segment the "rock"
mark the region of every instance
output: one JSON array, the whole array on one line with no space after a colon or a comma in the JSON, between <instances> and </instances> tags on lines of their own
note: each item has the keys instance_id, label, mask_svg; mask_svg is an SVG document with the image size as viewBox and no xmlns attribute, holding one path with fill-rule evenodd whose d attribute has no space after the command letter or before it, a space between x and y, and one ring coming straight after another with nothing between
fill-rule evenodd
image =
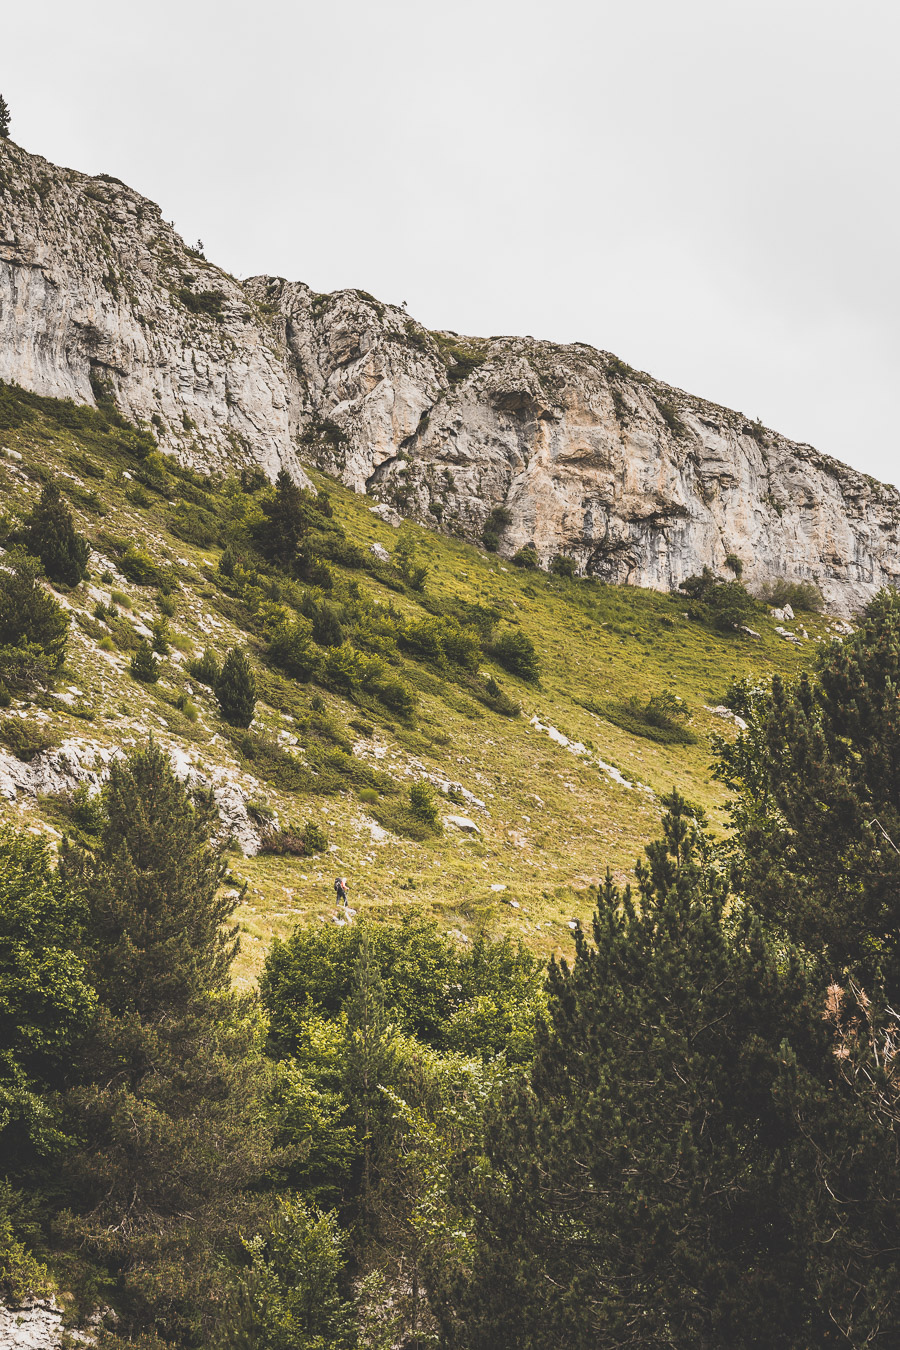
<instances>
[{"instance_id":1,"label":"rock","mask_svg":"<svg viewBox=\"0 0 900 1350\"><path fill-rule=\"evenodd\" d=\"M505 883L492 883L490 887L492 892L501 892L506 891L507 887Z\"/></svg>"},{"instance_id":2,"label":"rock","mask_svg":"<svg viewBox=\"0 0 900 1350\"><path fill-rule=\"evenodd\" d=\"M4 453L7 457L17 461L22 461L23 457L23 454L10 448L5 448Z\"/></svg>"},{"instance_id":3,"label":"rock","mask_svg":"<svg viewBox=\"0 0 900 1350\"><path fill-rule=\"evenodd\" d=\"M802 639L792 632L781 626L776 626L775 632L784 639L796 645L802 645Z\"/></svg>"},{"instance_id":4,"label":"rock","mask_svg":"<svg viewBox=\"0 0 900 1350\"><path fill-rule=\"evenodd\" d=\"M70 792L85 783L92 794L97 793L108 776L111 763L123 753L119 750L100 746L93 742L72 738L62 741L60 746L43 752L26 764L0 748L0 795L12 801L21 793L31 797ZM220 816L223 837L234 836L246 857L259 852L261 841L259 830L247 811L248 795L242 787L233 781L226 770L218 769L205 772L195 766L183 749L176 746L168 750L173 772L191 787L211 788Z\"/></svg>"},{"instance_id":5,"label":"rock","mask_svg":"<svg viewBox=\"0 0 900 1350\"><path fill-rule=\"evenodd\" d=\"M390 554L386 548L379 542L375 542L370 545L370 553L378 560L385 563L390 562Z\"/></svg>"},{"instance_id":6,"label":"rock","mask_svg":"<svg viewBox=\"0 0 900 1350\"><path fill-rule=\"evenodd\" d=\"M562 345L526 337L471 338L428 332L400 309L352 289L322 296L303 283L262 276L240 283L187 248L155 204L116 181L59 168L7 141L0 143L0 170L17 207L0 238L0 378L41 393L92 405L98 375L125 416L154 422L162 449L204 470L257 464L272 478L281 466L305 482L299 452L353 488L385 499L372 510L395 527L403 520L389 501L402 501L404 514L433 527L435 498L443 505L442 528L478 542L492 510L502 506L511 517L499 543L503 556L533 544L543 567L563 551L581 574L669 591L705 565L721 573L731 551L746 559L742 578L753 591L783 575L787 558L795 576L819 585L832 611L846 616L860 609L881 586L900 584L900 492L725 409L626 367L609 354L580 343Z\"/></svg>"},{"instance_id":7,"label":"rock","mask_svg":"<svg viewBox=\"0 0 900 1350\"><path fill-rule=\"evenodd\" d=\"M795 617L794 612L790 604L786 604L783 608L783 612L785 620L793 621Z\"/></svg>"},{"instance_id":8,"label":"rock","mask_svg":"<svg viewBox=\"0 0 900 1350\"><path fill-rule=\"evenodd\" d=\"M465 832L472 833L480 833L478 825L472 820L466 817L455 815L449 815L444 818L444 823Z\"/></svg>"},{"instance_id":9,"label":"rock","mask_svg":"<svg viewBox=\"0 0 900 1350\"><path fill-rule=\"evenodd\" d=\"M54 1298L43 1300L30 1299L13 1306L0 1306L0 1345L5 1350L59 1350L65 1333L67 1342L88 1345L94 1343L92 1339L80 1332L63 1328L63 1313Z\"/></svg>"},{"instance_id":10,"label":"rock","mask_svg":"<svg viewBox=\"0 0 900 1350\"><path fill-rule=\"evenodd\" d=\"M740 631L753 638L759 640L761 639L761 634L755 630L745 625L740 625L739 631Z\"/></svg>"},{"instance_id":11,"label":"rock","mask_svg":"<svg viewBox=\"0 0 900 1350\"><path fill-rule=\"evenodd\" d=\"M398 529L403 524L403 517L394 509L385 503L380 503L370 508L371 513L375 515L384 522Z\"/></svg>"},{"instance_id":12,"label":"rock","mask_svg":"<svg viewBox=\"0 0 900 1350\"><path fill-rule=\"evenodd\" d=\"M745 720L736 714L725 705L718 705L712 708L708 705L704 705L710 713L725 720L731 721L734 724L741 730L747 730L747 724Z\"/></svg>"},{"instance_id":13,"label":"rock","mask_svg":"<svg viewBox=\"0 0 900 1350\"><path fill-rule=\"evenodd\" d=\"M770 609L770 615L778 622L784 622L786 616L784 610L781 608L775 607Z\"/></svg>"}]
</instances>

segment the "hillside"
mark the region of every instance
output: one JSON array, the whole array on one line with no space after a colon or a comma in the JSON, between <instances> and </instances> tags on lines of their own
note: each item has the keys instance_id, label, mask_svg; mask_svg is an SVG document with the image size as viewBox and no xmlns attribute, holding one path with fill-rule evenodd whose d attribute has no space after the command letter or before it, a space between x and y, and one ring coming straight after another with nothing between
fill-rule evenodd
<instances>
[{"instance_id":1,"label":"hillside","mask_svg":"<svg viewBox=\"0 0 900 1350\"><path fill-rule=\"evenodd\" d=\"M310 463L438 532L494 547L502 557L532 545L544 567L563 552L580 574L667 591L705 565L721 571L728 556L740 558L751 587L785 576L817 583L834 613L855 613L880 586L898 581L899 492L743 416L672 387L585 343L556 344L525 337L469 337L426 329L403 310L356 289L321 295L301 283L261 275L241 284L180 238L155 204L115 179L61 168L4 140L0 145L0 378L38 393L93 405L109 396L126 417L151 424L162 449L201 471L260 465L271 479L283 465L301 482Z\"/></svg>"},{"instance_id":2,"label":"hillside","mask_svg":"<svg viewBox=\"0 0 900 1350\"><path fill-rule=\"evenodd\" d=\"M55 593L72 618L67 662L55 692L16 700L0 715L0 813L58 836L74 825L71 793L81 781L97 782L112 754L153 737L171 752L180 771L215 787L225 830L242 840L231 862L232 883L249 885L239 916L244 936L239 972L244 980L257 973L272 933L285 933L297 919L333 916L333 878L348 875L352 907L361 913L426 909L463 940L482 926L520 936L540 952L568 949L568 925L591 909L586 889L609 866L622 878L660 822L659 796L675 786L720 818L721 791L710 778L710 736L731 733L732 723L715 712L732 678L795 674L809 665L819 642L845 625L807 613L785 627L764 611L750 621L760 636L720 631L688 613L686 597L518 568L472 544L407 524L318 471L310 474L333 505L326 591L266 566L245 542L268 491L263 478L204 477L156 454L107 404L99 412L0 388L0 479L6 536L36 501L42 481L55 481L92 546L89 581ZM304 683L288 677L265 655L275 611L301 615L310 603L332 607L353 642L317 647L318 673ZM209 647L220 659L235 643L247 646L261 693L249 734L225 725L211 690L187 672L186 664ZM301 827L310 820L327 833L330 850L310 858L258 852L265 829ZM491 656L491 643L506 632L532 638L541 665L539 683L518 678ZM409 784L424 779L434 784L443 829L418 840L406 806ZM435 623L472 637L478 622L494 635L464 666L428 644ZM128 668L141 636L153 637L155 622L165 647L158 684L140 683ZM640 707L666 691L684 701L689 717L656 728L640 724ZM385 673L341 676L340 659L374 660ZM385 704L391 687L411 691L416 710ZM423 591L415 588L415 567L428 568Z\"/></svg>"}]
</instances>

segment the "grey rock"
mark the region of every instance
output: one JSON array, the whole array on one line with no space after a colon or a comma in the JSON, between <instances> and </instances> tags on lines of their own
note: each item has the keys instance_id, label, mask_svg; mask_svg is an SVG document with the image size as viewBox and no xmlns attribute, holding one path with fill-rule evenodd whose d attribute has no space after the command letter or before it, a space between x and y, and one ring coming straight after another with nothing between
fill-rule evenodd
<instances>
[{"instance_id":1,"label":"grey rock","mask_svg":"<svg viewBox=\"0 0 900 1350\"><path fill-rule=\"evenodd\" d=\"M444 823L465 832L472 833L481 833L477 824L469 818L456 815L449 815L444 818Z\"/></svg>"},{"instance_id":2,"label":"grey rock","mask_svg":"<svg viewBox=\"0 0 900 1350\"><path fill-rule=\"evenodd\" d=\"M154 204L115 180L63 170L3 140L0 156L0 378L46 394L91 404L104 387L128 417L154 421L162 449L202 468L260 464L271 477L283 466L302 482L300 456L379 500L378 515L396 525L403 515L478 542L494 508L504 508L510 521L498 531L501 557L533 544L544 567L560 552L573 560L578 574L668 590L705 565L723 574L728 553L743 559L743 579L753 591L780 576L818 584L833 614L855 613L881 586L900 584L900 492L730 411L633 370L606 351L515 337L483 339L426 331L401 309L352 290L321 296L302 283L262 276L240 283L188 249Z\"/></svg>"}]
</instances>

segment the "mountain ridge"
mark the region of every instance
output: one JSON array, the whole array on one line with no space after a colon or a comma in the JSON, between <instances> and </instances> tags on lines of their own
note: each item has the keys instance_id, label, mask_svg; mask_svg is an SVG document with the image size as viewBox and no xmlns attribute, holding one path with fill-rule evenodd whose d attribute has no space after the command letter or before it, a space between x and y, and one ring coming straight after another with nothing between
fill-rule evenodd
<instances>
[{"instance_id":1,"label":"mountain ridge","mask_svg":"<svg viewBox=\"0 0 900 1350\"><path fill-rule=\"evenodd\" d=\"M720 573L738 559L751 589L783 576L819 585L832 612L857 611L881 585L900 583L900 492L792 439L633 369L616 357L579 342L565 345L518 337L478 338L425 329L400 308L353 289L321 295L302 283L262 275L240 283L183 242L155 204L114 179L61 169L5 140L0 149L0 378L46 395L90 404L109 396L127 417L150 424L163 450L196 467L214 471L255 463L272 478L282 466L304 483L306 462L422 523L475 543L485 540L505 557L532 546L544 567L563 553L578 572L614 582L669 590L706 565Z\"/></svg>"}]
</instances>

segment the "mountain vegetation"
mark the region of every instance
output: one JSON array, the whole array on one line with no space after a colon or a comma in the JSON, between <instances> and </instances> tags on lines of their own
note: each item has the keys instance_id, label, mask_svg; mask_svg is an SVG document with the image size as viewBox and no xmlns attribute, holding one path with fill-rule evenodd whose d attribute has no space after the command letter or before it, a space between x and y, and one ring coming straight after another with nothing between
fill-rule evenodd
<instances>
[{"instance_id":1,"label":"mountain vegetation","mask_svg":"<svg viewBox=\"0 0 900 1350\"><path fill-rule=\"evenodd\" d=\"M107 404L90 411L0 386L0 533L0 743L0 1284L7 1303L53 1290L68 1320L111 1350L548 1347L857 1347L892 1344L900 1317L898 1137L896 698L900 669L900 601L880 593L853 629L809 608L786 630L740 582L701 573L676 595L627 590L528 564L507 568L495 552L390 521L322 474L314 491L250 471L204 476L159 453L149 427L131 427ZM350 907L333 905L333 872L349 876Z\"/></svg>"}]
</instances>

